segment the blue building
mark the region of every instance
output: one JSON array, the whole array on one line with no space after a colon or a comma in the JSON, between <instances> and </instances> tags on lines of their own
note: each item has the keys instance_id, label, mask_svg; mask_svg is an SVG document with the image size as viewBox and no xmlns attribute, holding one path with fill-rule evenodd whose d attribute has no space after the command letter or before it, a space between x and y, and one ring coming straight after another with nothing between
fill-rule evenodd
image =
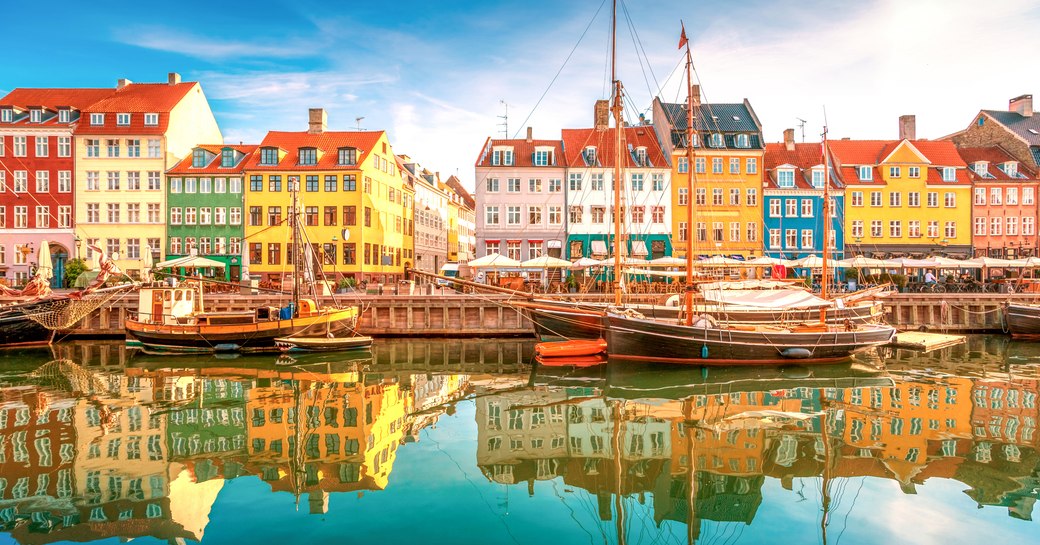
<instances>
[{"instance_id":1,"label":"blue building","mask_svg":"<svg viewBox=\"0 0 1040 545\"><path fill-rule=\"evenodd\" d=\"M821 143L795 143L792 128L784 132L784 142L767 144L764 161L765 169L763 183L764 255L777 258L796 259L816 254L822 256L824 240L824 221L829 221L831 259L844 259L843 225L844 199L844 187L835 176L832 162L829 194L831 202L829 215L825 218L823 197L826 176Z\"/></svg>"}]
</instances>

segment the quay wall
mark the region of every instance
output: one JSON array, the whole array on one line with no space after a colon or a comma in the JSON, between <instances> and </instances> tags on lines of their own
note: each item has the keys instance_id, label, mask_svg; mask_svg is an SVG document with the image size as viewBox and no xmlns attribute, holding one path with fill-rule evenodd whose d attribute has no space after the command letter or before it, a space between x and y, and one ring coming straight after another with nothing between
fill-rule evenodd
<instances>
[{"instance_id":1,"label":"quay wall","mask_svg":"<svg viewBox=\"0 0 1040 545\"><path fill-rule=\"evenodd\" d=\"M360 304L364 309L360 325L361 333L376 336L431 337L476 337L533 336L533 329L525 316L508 305L509 295L468 295L451 293L427 295L359 295L339 299L341 304ZM996 333L1006 332L1003 306L1008 301L1032 302L1038 298L1033 294L938 294L898 293L885 298L887 322L901 330L927 330L957 332ZM123 337L126 317L136 311L137 297L125 297L97 310L70 330L62 332L59 336ZM245 311L262 306L278 306L285 301L276 297L260 295L218 294L206 296L207 309L213 311ZM555 297L566 299L602 300L612 296L593 295L575 296L570 294ZM635 296L638 302L651 303L659 296ZM323 302L332 303L331 297Z\"/></svg>"}]
</instances>

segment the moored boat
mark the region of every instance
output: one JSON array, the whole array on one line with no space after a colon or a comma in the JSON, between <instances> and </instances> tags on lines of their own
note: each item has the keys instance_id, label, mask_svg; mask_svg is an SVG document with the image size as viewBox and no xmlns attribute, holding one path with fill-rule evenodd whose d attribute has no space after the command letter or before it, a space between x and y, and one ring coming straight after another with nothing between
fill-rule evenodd
<instances>
[{"instance_id":1,"label":"moored boat","mask_svg":"<svg viewBox=\"0 0 1040 545\"><path fill-rule=\"evenodd\" d=\"M1005 310L1006 324L1009 332L1013 338L1040 339L1040 304L1020 303L1012 303L1008 302Z\"/></svg>"},{"instance_id":2,"label":"moored boat","mask_svg":"<svg viewBox=\"0 0 1040 545\"><path fill-rule=\"evenodd\" d=\"M347 337L311 337L299 336L275 338L275 344L282 352L328 352L363 349L367 349L372 346L373 338L368 336L356 335Z\"/></svg>"}]
</instances>

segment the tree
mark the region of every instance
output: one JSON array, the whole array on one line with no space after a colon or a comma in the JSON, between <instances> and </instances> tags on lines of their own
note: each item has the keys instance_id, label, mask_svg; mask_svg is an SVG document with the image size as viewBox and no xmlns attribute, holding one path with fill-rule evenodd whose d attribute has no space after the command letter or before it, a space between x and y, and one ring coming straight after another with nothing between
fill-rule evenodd
<instances>
[{"instance_id":1,"label":"tree","mask_svg":"<svg viewBox=\"0 0 1040 545\"><path fill-rule=\"evenodd\" d=\"M78 276L89 268L83 259L76 258L67 261L65 264L65 277L64 279L65 287L70 287L74 285Z\"/></svg>"}]
</instances>

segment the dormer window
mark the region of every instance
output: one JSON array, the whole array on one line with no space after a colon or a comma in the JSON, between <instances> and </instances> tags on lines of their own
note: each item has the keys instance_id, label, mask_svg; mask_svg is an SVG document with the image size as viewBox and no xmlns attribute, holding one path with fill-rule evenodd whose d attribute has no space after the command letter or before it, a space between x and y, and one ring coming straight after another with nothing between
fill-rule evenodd
<instances>
[{"instance_id":1,"label":"dormer window","mask_svg":"<svg viewBox=\"0 0 1040 545\"><path fill-rule=\"evenodd\" d=\"M738 134L736 137L735 144L737 148L750 148L749 137L747 134Z\"/></svg>"},{"instance_id":2,"label":"dormer window","mask_svg":"<svg viewBox=\"0 0 1040 545\"><path fill-rule=\"evenodd\" d=\"M647 147L639 147L635 149L634 157L635 155L635 162L637 166L648 166L647 159Z\"/></svg>"},{"instance_id":3,"label":"dormer window","mask_svg":"<svg viewBox=\"0 0 1040 545\"><path fill-rule=\"evenodd\" d=\"M873 168L870 166L858 166L858 176L860 181L873 181Z\"/></svg>"},{"instance_id":4,"label":"dormer window","mask_svg":"<svg viewBox=\"0 0 1040 545\"><path fill-rule=\"evenodd\" d=\"M712 133L711 138L711 146L717 148L724 147L724 136L720 133Z\"/></svg>"},{"instance_id":5,"label":"dormer window","mask_svg":"<svg viewBox=\"0 0 1040 545\"><path fill-rule=\"evenodd\" d=\"M794 188L794 168L777 168L777 181L778 187L785 188Z\"/></svg>"},{"instance_id":6,"label":"dormer window","mask_svg":"<svg viewBox=\"0 0 1040 545\"><path fill-rule=\"evenodd\" d=\"M58 121L61 123L66 123L70 122L70 113L71 113L69 109L62 109L58 111Z\"/></svg>"},{"instance_id":7,"label":"dormer window","mask_svg":"<svg viewBox=\"0 0 1040 545\"><path fill-rule=\"evenodd\" d=\"M201 168L205 167L208 162L207 158L208 154L205 150L200 148L196 148L193 152L192 161L192 168Z\"/></svg>"},{"instance_id":8,"label":"dormer window","mask_svg":"<svg viewBox=\"0 0 1040 545\"><path fill-rule=\"evenodd\" d=\"M105 113L90 113L90 125L95 126L103 126L105 122Z\"/></svg>"},{"instance_id":9,"label":"dormer window","mask_svg":"<svg viewBox=\"0 0 1040 545\"><path fill-rule=\"evenodd\" d=\"M983 178L994 178L994 176L988 172L988 162L984 161L976 161L972 166L973 171L978 175Z\"/></svg>"},{"instance_id":10,"label":"dormer window","mask_svg":"<svg viewBox=\"0 0 1040 545\"><path fill-rule=\"evenodd\" d=\"M131 113L116 113L116 124L119 126L129 126L131 119Z\"/></svg>"},{"instance_id":11,"label":"dormer window","mask_svg":"<svg viewBox=\"0 0 1040 545\"><path fill-rule=\"evenodd\" d=\"M357 159L357 149L346 147L344 148L339 148L338 153L338 164L350 166L356 165Z\"/></svg>"},{"instance_id":12,"label":"dormer window","mask_svg":"<svg viewBox=\"0 0 1040 545\"><path fill-rule=\"evenodd\" d=\"M316 148L299 148L299 165L317 165L317 152Z\"/></svg>"},{"instance_id":13,"label":"dormer window","mask_svg":"<svg viewBox=\"0 0 1040 545\"><path fill-rule=\"evenodd\" d=\"M31 109L30 112L30 122L35 123L42 123L43 113L42 109Z\"/></svg>"},{"instance_id":14,"label":"dormer window","mask_svg":"<svg viewBox=\"0 0 1040 545\"><path fill-rule=\"evenodd\" d=\"M533 159L535 166L548 166L552 164L552 148L535 148Z\"/></svg>"},{"instance_id":15,"label":"dormer window","mask_svg":"<svg viewBox=\"0 0 1040 545\"><path fill-rule=\"evenodd\" d=\"M597 160L597 148L593 146L586 146L583 151L583 159L586 166L592 166L596 164Z\"/></svg>"},{"instance_id":16,"label":"dormer window","mask_svg":"<svg viewBox=\"0 0 1040 545\"><path fill-rule=\"evenodd\" d=\"M499 166L513 166L513 152L512 148L506 148L502 149L497 149L492 152L492 165Z\"/></svg>"},{"instance_id":17,"label":"dormer window","mask_svg":"<svg viewBox=\"0 0 1040 545\"><path fill-rule=\"evenodd\" d=\"M279 152L278 148L272 147L261 148L261 156L260 165L277 165L279 161Z\"/></svg>"},{"instance_id":18,"label":"dormer window","mask_svg":"<svg viewBox=\"0 0 1040 545\"><path fill-rule=\"evenodd\" d=\"M812 186L817 189L823 189L825 182L825 173L823 167L814 167L811 174L812 180Z\"/></svg>"},{"instance_id":19,"label":"dormer window","mask_svg":"<svg viewBox=\"0 0 1040 545\"><path fill-rule=\"evenodd\" d=\"M5 108L0 111L0 121L5 123L9 123L13 121L13 110L10 108Z\"/></svg>"},{"instance_id":20,"label":"dormer window","mask_svg":"<svg viewBox=\"0 0 1040 545\"><path fill-rule=\"evenodd\" d=\"M955 168L951 167L941 167L942 176L942 180L946 182L951 182L956 180L955 173Z\"/></svg>"},{"instance_id":21,"label":"dormer window","mask_svg":"<svg viewBox=\"0 0 1040 545\"><path fill-rule=\"evenodd\" d=\"M1010 161L1003 163L1002 168L1003 172L1011 178L1018 178L1017 162L1013 161Z\"/></svg>"},{"instance_id":22,"label":"dormer window","mask_svg":"<svg viewBox=\"0 0 1040 545\"><path fill-rule=\"evenodd\" d=\"M144 124L147 126L157 126L159 121L159 113L144 113Z\"/></svg>"},{"instance_id":23,"label":"dormer window","mask_svg":"<svg viewBox=\"0 0 1040 545\"><path fill-rule=\"evenodd\" d=\"M235 156L236 154L234 149L230 148L224 148L221 152L221 168L229 168L233 167L236 163Z\"/></svg>"}]
</instances>

